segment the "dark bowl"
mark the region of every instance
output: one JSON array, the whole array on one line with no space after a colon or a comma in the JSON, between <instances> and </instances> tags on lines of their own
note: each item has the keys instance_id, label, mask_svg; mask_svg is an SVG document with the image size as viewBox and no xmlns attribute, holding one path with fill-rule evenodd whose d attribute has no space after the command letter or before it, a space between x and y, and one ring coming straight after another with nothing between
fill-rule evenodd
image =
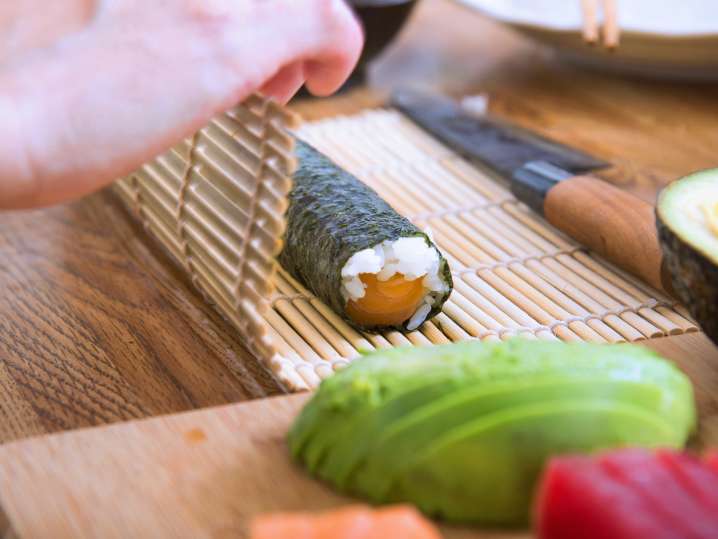
<instances>
[{"instance_id":1,"label":"dark bowl","mask_svg":"<svg viewBox=\"0 0 718 539\"><path fill-rule=\"evenodd\" d=\"M405 24L418 0L348 0L361 21L365 32L365 46L352 78L363 80L368 64L382 53L385 48L390 44Z\"/></svg>"}]
</instances>

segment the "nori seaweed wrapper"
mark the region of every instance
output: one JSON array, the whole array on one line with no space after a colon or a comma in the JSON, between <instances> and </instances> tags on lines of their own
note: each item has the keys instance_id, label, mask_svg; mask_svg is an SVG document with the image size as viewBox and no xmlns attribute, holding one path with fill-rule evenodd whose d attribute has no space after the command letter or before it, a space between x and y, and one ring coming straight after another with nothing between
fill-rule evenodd
<instances>
[{"instance_id":1,"label":"nori seaweed wrapper","mask_svg":"<svg viewBox=\"0 0 718 539\"><path fill-rule=\"evenodd\" d=\"M417 236L424 238L427 244L434 246L429 237L407 219L399 214L374 191L357 178L340 167L307 143L297 140L295 148L299 166L293 176L294 184L289 196L289 207L286 214L287 222L283 249L278 258L279 262L287 271L349 323L361 330L373 332L389 329L407 331L406 327L360 326L351 320L345 310L346 302L341 292L342 283L341 270L352 255L388 240ZM450 270L444 257L440 254L442 279L448 286L448 290L435 305L427 316L427 320L439 313L453 286Z\"/></svg>"}]
</instances>

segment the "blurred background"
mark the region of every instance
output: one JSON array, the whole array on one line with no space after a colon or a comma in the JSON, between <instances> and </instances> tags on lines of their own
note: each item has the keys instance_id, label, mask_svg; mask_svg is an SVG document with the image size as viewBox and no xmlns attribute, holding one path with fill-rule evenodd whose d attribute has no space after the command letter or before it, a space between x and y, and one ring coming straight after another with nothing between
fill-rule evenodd
<instances>
[{"instance_id":1,"label":"blurred background","mask_svg":"<svg viewBox=\"0 0 718 539\"><path fill-rule=\"evenodd\" d=\"M352 0L366 27L368 46L350 84L338 96L328 100L297 98L292 107L309 120L335 114L351 114L368 107L381 106L393 88L408 87L440 91L457 97L480 94L488 99L489 112L566 144L578 146L615 164L603 176L653 203L657 187L691 170L715 166L715 149L718 145L716 98L718 94L718 1L702 0L526 0ZM603 40L605 4L613 4L618 44L608 48ZM597 38L591 45L585 41L585 4L594 4Z\"/></svg>"},{"instance_id":2,"label":"blurred background","mask_svg":"<svg viewBox=\"0 0 718 539\"><path fill-rule=\"evenodd\" d=\"M365 26L367 44L359 66L346 87L351 87L367 80L380 87L389 81L426 79L432 76L455 79L459 85L485 68L482 58L489 57L496 62L496 48L505 48L507 41L519 34L530 38L525 47L553 55L569 63L625 75L665 79L715 81L718 77L718 1L704 0L526 0L350 0ZM606 20L615 26L617 43L611 47L603 46ZM423 28L421 42L414 41L410 57L401 46L419 28ZM591 18L595 18L596 39L592 46L586 43L586 34ZM379 65L372 61L381 56L383 60ZM427 25L436 31L426 32Z\"/></svg>"}]
</instances>

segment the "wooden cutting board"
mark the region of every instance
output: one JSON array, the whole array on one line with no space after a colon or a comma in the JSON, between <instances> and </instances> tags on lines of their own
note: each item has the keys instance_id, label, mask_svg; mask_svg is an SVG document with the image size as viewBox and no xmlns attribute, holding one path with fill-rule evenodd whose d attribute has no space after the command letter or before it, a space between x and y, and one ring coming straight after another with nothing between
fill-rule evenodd
<instances>
[{"instance_id":1,"label":"wooden cutting board","mask_svg":"<svg viewBox=\"0 0 718 539\"><path fill-rule=\"evenodd\" d=\"M21 538L126 538L130 537L177 538L247 538L247 525L255 514L279 510L322 510L357 501L341 497L321 483L313 480L290 461L284 439L291 423L309 396L301 394L260 400L34 438L0 446L0 503ZM695 354L690 345L680 346L680 338L649 340L647 345L677 362L693 381L701 427L689 445L697 451L718 447L718 373L713 357ZM446 539L529 539L529 533L500 533L443 527Z\"/></svg>"},{"instance_id":2,"label":"wooden cutting board","mask_svg":"<svg viewBox=\"0 0 718 539\"><path fill-rule=\"evenodd\" d=\"M25 440L0 447L0 502L21 538L125 538L136 537L171 538L247 538L247 526L252 516L262 512L281 510L322 510L354 502L338 495L324 485L311 479L290 461L284 441L289 426L308 396L302 395L279 397ZM443 531L448 539L528 539L527 533L495 533L446 527Z\"/></svg>"}]
</instances>

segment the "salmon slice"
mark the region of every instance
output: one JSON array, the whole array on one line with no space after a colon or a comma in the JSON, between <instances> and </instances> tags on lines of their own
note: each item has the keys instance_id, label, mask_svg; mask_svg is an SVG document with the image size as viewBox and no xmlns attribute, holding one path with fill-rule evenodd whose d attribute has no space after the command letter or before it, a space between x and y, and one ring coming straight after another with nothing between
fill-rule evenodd
<instances>
[{"instance_id":1,"label":"salmon slice","mask_svg":"<svg viewBox=\"0 0 718 539\"><path fill-rule=\"evenodd\" d=\"M364 297L357 300L350 300L347 306L347 312L352 319L359 324L368 326L383 325L389 326L402 324L411 318L422 302L426 293L422 278L407 280L402 274L398 273L384 282L379 280L375 274L361 274L360 278L366 287Z\"/></svg>"},{"instance_id":2,"label":"salmon slice","mask_svg":"<svg viewBox=\"0 0 718 539\"><path fill-rule=\"evenodd\" d=\"M414 539L441 539L437 529L411 506L401 505L378 509L358 505L345 507L337 510L319 513L276 513L261 515L252 522L250 539L387 539L391 538Z\"/></svg>"}]
</instances>

